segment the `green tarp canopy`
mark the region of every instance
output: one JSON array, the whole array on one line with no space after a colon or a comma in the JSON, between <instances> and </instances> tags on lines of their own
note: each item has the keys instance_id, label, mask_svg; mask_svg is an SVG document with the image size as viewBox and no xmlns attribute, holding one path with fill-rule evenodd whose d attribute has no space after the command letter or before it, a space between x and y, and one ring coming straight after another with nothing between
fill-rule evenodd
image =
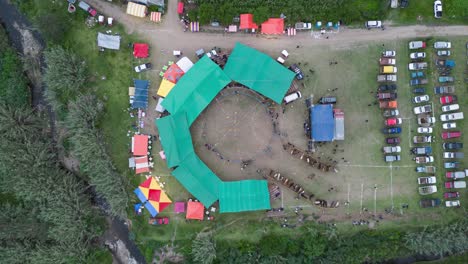
<instances>
[{"instance_id":1,"label":"green tarp canopy","mask_svg":"<svg viewBox=\"0 0 468 264\"><path fill-rule=\"evenodd\" d=\"M270 200L267 180L242 180L244 181L222 182L219 186L219 204L221 213L231 212L252 211L257 210L270 209Z\"/></svg>"},{"instance_id":2,"label":"green tarp canopy","mask_svg":"<svg viewBox=\"0 0 468 264\"><path fill-rule=\"evenodd\" d=\"M295 76L295 73L286 68L267 55L254 49L240 43L236 43L235 47L230 55L223 71L233 80L248 87L280 104L291 84Z\"/></svg>"},{"instance_id":3,"label":"green tarp canopy","mask_svg":"<svg viewBox=\"0 0 468 264\"><path fill-rule=\"evenodd\" d=\"M170 168L178 165L189 155L194 153L194 150L186 114L184 111L179 113L173 114L156 120L156 124L159 130L161 144L164 150L166 156L167 166Z\"/></svg>"},{"instance_id":4,"label":"green tarp canopy","mask_svg":"<svg viewBox=\"0 0 468 264\"><path fill-rule=\"evenodd\" d=\"M202 162L195 153L193 153L187 157L182 164L175 169L172 174L187 190L207 208L213 204L218 199L219 195L218 189L222 181Z\"/></svg>"},{"instance_id":5,"label":"green tarp canopy","mask_svg":"<svg viewBox=\"0 0 468 264\"><path fill-rule=\"evenodd\" d=\"M185 73L164 100L162 106L172 114L179 112L186 112L187 116L188 124L191 125L199 115L225 86L231 82L228 76L211 59L204 55L186 74Z\"/></svg>"}]
</instances>

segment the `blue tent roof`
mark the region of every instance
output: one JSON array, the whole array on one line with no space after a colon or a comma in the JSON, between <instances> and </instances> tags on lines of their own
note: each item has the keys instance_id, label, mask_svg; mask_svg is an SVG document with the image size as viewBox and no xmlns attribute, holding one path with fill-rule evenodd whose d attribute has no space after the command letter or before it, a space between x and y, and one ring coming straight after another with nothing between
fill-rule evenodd
<instances>
[{"instance_id":1,"label":"blue tent roof","mask_svg":"<svg viewBox=\"0 0 468 264\"><path fill-rule=\"evenodd\" d=\"M147 80L139 80L135 79L134 81L135 93L132 105L132 108L141 108L146 109L148 104L148 95L149 81Z\"/></svg>"},{"instance_id":2,"label":"blue tent roof","mask_svg":"<svg viewBox=\"0 0 468 264\"><path fill-rule=\"evenodd\" d=\"M144 205L147 210L148 210L152 217L155 217L158 213L156 209L151 205L152 204L146 201L148 201L144 194L142 192L140 188L136 188L134 191L134 192L140 200Z\"/></svg>"},{"instance_id":3,"label":"blue tent roof","mask_svg":"<svg viewBox=\"0 0 468 264\"><path fill-rule=\"evenodd\" d=\"M334 137L334 131L335 125L333 113L333 106L330 104L325 104L323 105L316 105L310 108L311 132L311 136L313 141L323 142L324 141L333 141Z\"/></svg>"}]
</instances>

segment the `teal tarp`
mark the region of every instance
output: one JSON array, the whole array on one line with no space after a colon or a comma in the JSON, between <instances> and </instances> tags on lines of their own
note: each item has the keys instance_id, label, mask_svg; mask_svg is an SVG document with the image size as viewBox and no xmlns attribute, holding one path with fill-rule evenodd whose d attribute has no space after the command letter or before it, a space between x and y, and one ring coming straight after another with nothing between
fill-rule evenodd
<instances>
[{"instance_id":1,"label":"teal tarp","mask_svg":"<svg viewBox=\"0 0 468 264\"><path fill-rule=\"evenodd\" d=\"M248 87L280 104L286 93L290 87L295 75L295 73L286 68L267 55L254 49L240 43L236 43L235 47L228 60L224 68L224 71L231 79Z\"/></svg>"},{"instance_id":2,"label":"teal tarp","mask_svg":"<svg viewBox=\"0 0 468 264\"><path fill-rule=\"evenodd\" d=\"M220 213L232 212L251 211L257 210L270 209L270 201L267 180L242 180L244 181L222 182L219 186L219 197Z\"/></svg>"}]
</instances>

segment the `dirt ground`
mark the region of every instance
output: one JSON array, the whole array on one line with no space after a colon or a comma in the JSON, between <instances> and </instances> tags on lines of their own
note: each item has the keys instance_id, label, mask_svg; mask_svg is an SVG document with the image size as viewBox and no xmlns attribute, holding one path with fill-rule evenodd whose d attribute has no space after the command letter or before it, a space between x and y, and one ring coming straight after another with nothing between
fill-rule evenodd
<instances>
[{"instance_id":1,"label":"dirt ground","mask_svg":"<svg viewBox=\"0 0 468 264\"><path fill-rule=\"evenodd\" d=\"M152 80L150 95L155 95L160 81L158 74L163 65L173 59L172 50L182 50L186 56L195 61L194 51L200 48L209 49L214 46L229 50L238 41L276 57L282 49L287 49L291 55L286 64L299 63L306 74L301 90L303 98L287 106L284 113L278 108L279 115L272 120L267 109L253 93L241 88L238 94L231 94L237 89L225 89L202 114L191 128L196 150L204 162L224 180L259 179L258 168L268 168L276 170L291 178L317 197L330 201L337 200L341 202L339 209L320 209L303 199L296 200L293 192L284 189L281 199L274 201L273 207L303 207L315 214L320 214L323 219L346 219L372 213L381 214L391 207L401 211L401 204L408 203L411 209L417 207L416 182L407 178L415 177L414 166L409 157L409 134L403 138L403 161L393 166L383 163L380 151L384 137L377 131L384 125L380 112L374 104L375 78L378 69L376 65L381 49L392 49L406 53L406 46L400 39L438 35L467 35L468 27L462 26L438 27L414 26L389 28L384 31L372 31L342 28L339 33L327 34L328 38L315 38L308 33L303 33L293 37L266 37L241 33L232 35L184 32L176 14L175 0L170 0L168 9L162 23L157 25L148 21L126 15L121 8L102 1L88 0L101 12L112 15L118 23L123 23L129 33L137 33L151 44L151 61L156 69L142 74L142 78ZM303 124L307 116L304 99L313 95L315 101L326 95L338 96L338 107L345 111L345 141L319 145L315 156L326 162L336 163L338 173L324 173L312 168L304 162L291 156L280 147L286 140L303 149L307 148L307 139L304 133ZM167 178L168 186L172 186L175 199L184 197L186 193L180 185L172 179L163 162L156 160L155 173ZM151 100L144 127L148 133L158 134L153 122L157 115L154 110L156 101ZM404 119L403 130L409 132L415 125L411 119L411 104L400 107ZM273 133L273 121L278 121L280 136ZM252 161L242 170L241 161ZM411 92L403 90L401 95L409 97Z\"/></svg>"}]
</instances>

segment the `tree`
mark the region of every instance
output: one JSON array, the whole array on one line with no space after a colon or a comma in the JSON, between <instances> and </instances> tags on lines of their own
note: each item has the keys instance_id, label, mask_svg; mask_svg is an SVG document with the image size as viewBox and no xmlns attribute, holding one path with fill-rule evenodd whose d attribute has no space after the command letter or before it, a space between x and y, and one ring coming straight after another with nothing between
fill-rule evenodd
<instances>
[{"instance_id":1,"label":"tree","mask_svg":"<svg viewBox=\"0 0 468 264\"><path fill-rule=\"evenodd\" d=\"M47 39L54 43L59 43L63 41L68 24L63 21L67 18L61 17L56 13L48 13L39 15L36 19L36 23L43 34Z\"/></svg>"},{"instance_id":2,"label":"tree","mask_svg":"<svg viewBox=\"0 0 468 264\"><path fill-rule=\"evenodd\" d=\"M210 23L213 18L215 14L215 10L212 4L201 4L199 8L198 14L199 18L199 22L202 24L206 24Z\"/></svg>"},{"instance_id":3,"label":"tree","mask_svg":"<svg viewBox=\"0 0 468 264\"><path fill-rule=\"evenodd\" d=\"M191 256L192 254L193 260L197 263L208 264L212 264L216 257L216 245L213 239L211 232L201 232L197 234L197 235L192 245Z\"/></svg>"},{"instance_id":4,"label":"tree","mask_svg":"<svg viewBox=\"0 0 468 264\"><path fill-rule=\"evenodd\" d=\"M220 23L224 25L228 25L232 23L233 19L236 14L236 11L233 4L230 2L224 2L220 7L218 12L219 16Z\"/></svg>"},{"instance_id":5,"label":"tree","mask_svg":"<svg viewBox=\"0 0 468 264\"><path fill-rule=\"evenodd\" d=\"M260 239L259 246L259 250L262 255L268 256L272 256L285 254L288 246L288 243L289 237L283 235L267 234Z\"/></svg>"},{"instance_id":6,"label":"tree","mask_svg":"<svg viewBox=\"0 0 468 264\"><path fill-rule=\"evenodd\" d=\"M258 25L259 25L269 19L270 13L269 8L266 6L258 6L253 12L253 16L254 22Z\"/></svg>"}]
</instances>

